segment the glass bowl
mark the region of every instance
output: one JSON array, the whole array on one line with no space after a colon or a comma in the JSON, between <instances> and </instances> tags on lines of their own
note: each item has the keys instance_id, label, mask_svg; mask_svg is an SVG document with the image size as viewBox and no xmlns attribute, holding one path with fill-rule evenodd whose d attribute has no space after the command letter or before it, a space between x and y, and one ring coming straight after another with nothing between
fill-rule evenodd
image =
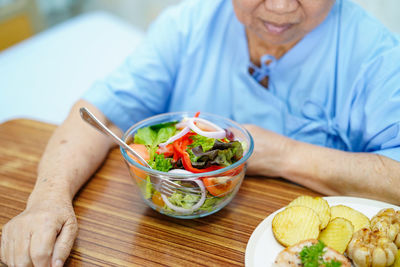
<instances>
[{"instance_id":1,"label":"glass bowl","mask_svg":"<svg viewBox=\"0 0 400 267\"><path fill-rule=\"evenodd\" d=\"M243 152L243 157L228 167L209 172L188 174L163 172L143 166L130 157L126 150L120 146L121 152L129 170L130 175L137 186L145 203L156 211L169 216L177 218L184 218L188 219L202 217L212 214L218 211L228 204L234 197L239 189L245 174L246 163L253 151L253 140L249 132L236 122L214 114L201 113L199 118L205 119L232 133L235 140L242 142ZM137 123L127 130L123 136L123 140L128 144L133 143L134 136L139 129L145 127L167 122L176 121L181 121L182 119L195 116L195 112L174 112L154 116ZM172 188L173 195L159 192L165 189ZM170 182L175 182L172 186Z\"/></svg>"}]
</instances>

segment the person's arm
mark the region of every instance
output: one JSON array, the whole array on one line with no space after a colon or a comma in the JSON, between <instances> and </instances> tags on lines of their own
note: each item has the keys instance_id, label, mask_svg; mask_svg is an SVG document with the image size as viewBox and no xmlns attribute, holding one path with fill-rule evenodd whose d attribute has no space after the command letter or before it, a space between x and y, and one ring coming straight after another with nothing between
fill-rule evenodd
<instances>
[{"instance_id":1,"label":"person's arm","mask_svg":"<svg viewBox=\"0 0 400 267\"><path fill-rule=\"evenodd\" d=\"M72 204L72 200L79 189L102 163L113 144L110 138L103 135L82 120L79 114L79 108L86 105L101 121L109 126L114 133L121 135L121 131L108 122L102 113L86 101L80 100L73 107L68 117L62 125L57 128L49 141L39 165L36 184L28 200L26 208L23 212L14 218L3 227L1 247L1 258L3 262L11 266L62 266L69 254L75 239L78 227Z\"/></svg>"},{"instance_id":2,"label":"person's arm","mask_svg":"<svg viewBox=\"0 0 400 267\"><path fill-rule=\"evenodd\" d=\"M351 153L319 146L297 141L272 132L253 125L246 125L246 127L252 135L255 141L255 148L254 153L250 159L248 165L248 173L254 175L260 175L277 177L281 177L312 189L327 195L343 195L365 197L381 200L400 205L400 163L387 157L372 153Z\"/></svg>"}]
</instances>

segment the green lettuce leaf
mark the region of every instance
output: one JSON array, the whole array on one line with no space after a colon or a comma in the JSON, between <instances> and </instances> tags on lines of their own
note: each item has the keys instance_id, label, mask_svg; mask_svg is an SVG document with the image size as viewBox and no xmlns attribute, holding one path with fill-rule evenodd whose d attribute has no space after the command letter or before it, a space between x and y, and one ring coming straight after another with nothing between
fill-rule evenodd
<instances>
[{"instance_id":1,"label":"green lettuce leaf","mask_svg":"<svg viewBox=\"0 0 400 267\"><path fill-rule=\"evenodd\" d=\"M172 122L167 122L154 125L150 126L151 129L155 131L157 131L161 129L162 128L171 127L169 126L174 126L179 122L177 121L170 121Z\"/></svg>"},{"instance_id":2,"label":"green lettuce leaf","mask_svg":"<svg viewBox=\"0 0 400 267\"><path fill-rule=\"evenodd\" d=\"M168 199L171 203L179 207L186 208L184 209L189 209L199 201L200 197L199 195L190 194L186 194L177 192L174 192Z\"/></svg>"},{"instance_id":3,"label":"green lettuce leaf","mask_svg":"<svg viewBox=\"0 0 400 267\"><path fill-rule=\"evenodd\" d=\"M240 159L243 155L243 150L242 145L239 141L234 141L227 143L221 142L216 140L212 148L208 151L204 151L201 146L196 146L192 148L187 150L192 163L192 166L196 168L205 168L211 165L216 165L225 167L230 165L234 163Z\"/></svg>"},{"instance_id":4,"label":"green lettuce leaf","mask_svg":"<svg viewBox=\"0 0 400 267\"><path fill-rule=\"evenodd\" d=\"M213 148L213 147L215 143L216 139L212 138L210 138L200 135L194 135L190 137L193 141L193 143L187 147L191 147L191 148L200 146L202 148L203 152L206 152Z\"/></svg>"},{"instance_id":5,"label":"green lettuce leaf","mask_svg":"<svg viewBox=\"0 0 400 267\"><path fill-rule=\"evenodd\" d=\"M241 158L243 154L243 150L240 142L236 141L232 142L231 143L231 148L226 149L222 150L219 150L216 158L209 163L213 165L226 166L224 167L231 165L237 161Z\"/></svg>"},{"instance_id":6,"label":"green lettuce leaf","mask_svg":"<svg viewBox=\"0 0 400 267\"><path fill-rule=\"evenodd\" d=\"M176 129L175 126L167 126L163 128L161 128L157 131L157 135L154 144L156 146L161 143L165 142L176 133Z\"/></svg>"},{"instance_id":7,"label":"green lettuce leaf","mask_svg":"<svg viewBox=\"0 0 400 267\"><path fill-rule=\"evenodd\" d=\"M164 155L155 153L154 158L154 160L149 163L152 169L158 170L164 172L168 172L172 167L171 159L169 158L165 158Z\"/></svg>"},{"instance_id":8,"label":"green lettuce leaf","mask_svg":"<svg viewBox=\"0 0 400 267\"><path fill-rule=\"evenodd\" d=\"M176 128L175 126L176 122L169 122L146 127L139 129L134 136L134 143L146 145L149 151L150 160L148 161L150 166L157 165L159 164L155 162L156 151L159 144L166 141L176 133Z\"/></svg>"},{"instance_id":9,"label":"green lettuce leaf","mask_svg":"<svg viewBox=\"0 0 400 267\"><path fill-rule=\"evenodd\" d=\"M149 176L148 175L146 179L145 192L144 196L146 199L150 199L152 196L155 189L154 188L152 184Z\"/></svg>"},{"instance_id":10,"label":"green lettuce leaf","mask_svg":"<svg viewBox=\"0 0 400 267\"><path fill-rule=\"evenodd\" d=\"M219 197L215 197L211 196L212 197L207 197L205 201L201 207L198 209L203 210L209 212L213 211L218 204L228 196Z\"/></svg>"},{"instance_id":11,"label":"green lettuce leaf","mask_svg":"<svg viewBox=\"0 0 400 267\"><path fill-rule=\"evenodd\" d=\"M149 146L153 146L154 143L157 138L157 132L153 130L149 127L143 127L145 128L138 129L138 130L134 137L134 143L139 144L141 144Z\"/></svg>"}]
</instances>

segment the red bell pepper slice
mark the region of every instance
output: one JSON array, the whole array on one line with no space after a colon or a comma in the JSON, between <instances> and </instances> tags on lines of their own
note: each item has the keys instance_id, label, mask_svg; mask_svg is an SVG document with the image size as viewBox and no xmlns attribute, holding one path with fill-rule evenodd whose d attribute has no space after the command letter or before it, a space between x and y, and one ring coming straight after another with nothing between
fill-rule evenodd
<instances>
[{"instance_id":1,"label":"red bell pepper slice","mask_svg":"<svg viewBox=\"0 0 400 267\"><path fill-rule=\"evenodd\" d=\"M223 168L219 166L211 166L207 168L203 169L198 169L193 167L191 163L189 154L186 151L188 145L192 143L192 140L188 137L195 134L196 133L194 133L189 133L177 140L173 143L174 151L175 149L174 160L176 155L178 154L178 159L182 157L182 163L185 169L191 172L196 173L201 173L213 171Z\"/></svg>"},{"instance_id":2,"label":"red bell pepper slice","mask_svg":"<svg viewBox=\"0 0 400 267\"><path fill-rule=\"evenodd\" d=\"M166 157L170 157L174 155L174 148L172 144L168 144L167 146L163 147L159 147L156 152L158 154L163 154L165 158Z\"/></svg>"}]
</instances>

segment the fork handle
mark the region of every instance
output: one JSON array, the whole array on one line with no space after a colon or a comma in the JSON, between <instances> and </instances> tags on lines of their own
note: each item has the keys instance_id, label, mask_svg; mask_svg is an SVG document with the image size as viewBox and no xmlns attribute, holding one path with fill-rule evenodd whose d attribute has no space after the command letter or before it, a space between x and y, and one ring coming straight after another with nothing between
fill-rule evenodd
<instances>
[{"instance_id":1,"label":"fork handle","mask_svg":"<svg viewBox=\"0 0 400 267\"><path fill-rule=\"evenodd\" d=\"M145 166L150 168L149 164L136 152L129 146L118 137L110 130L100 121L85 107L81 107L83 108L80 108L80 114L83 120L95 128L99 131L113 138L114 141L116 142L125 149L127 150L139 160Z\"/></svg>"}]
</instances>

